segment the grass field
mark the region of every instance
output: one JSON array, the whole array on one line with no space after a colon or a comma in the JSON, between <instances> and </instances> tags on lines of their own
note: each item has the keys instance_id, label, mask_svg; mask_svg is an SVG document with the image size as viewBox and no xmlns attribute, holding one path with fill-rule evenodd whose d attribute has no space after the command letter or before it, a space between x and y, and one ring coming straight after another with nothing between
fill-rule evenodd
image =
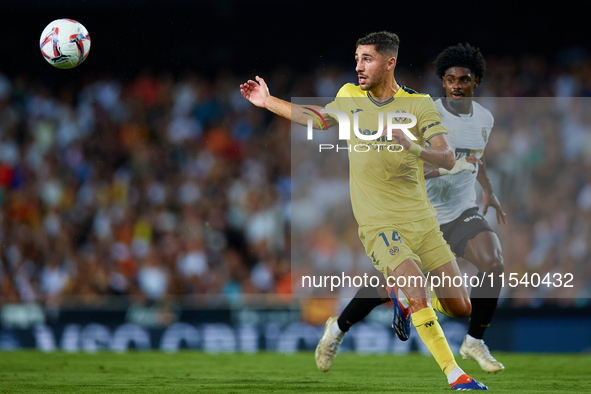
<instances>
[{"instance_id":1,"label":"grass field","mask_svg":"<svg viewBox=\"0 0 591 394\"><path fill-rule=\"evenodd\" d=\"M199 352L185 352L169 354L155 352L118 354L114 353L83 354L24 352L0 352L0 393L224 393L324 393L347 392L382 393L422 393L451 392L444 377L431 357L414 354L408 355L362 356L350 354L339 354L331 371L323 374L317 370L312 352L287 355L266 353L254 354L224 354L212 355ZM488 375L480 370L476 363L458 359L459 364L476 379L486 383L495 393L555 393L561 391L584 393L591 393L591 355L547 355L495 354L506 365L506 371L497 375Z\"/></svg>"}]
</instances>

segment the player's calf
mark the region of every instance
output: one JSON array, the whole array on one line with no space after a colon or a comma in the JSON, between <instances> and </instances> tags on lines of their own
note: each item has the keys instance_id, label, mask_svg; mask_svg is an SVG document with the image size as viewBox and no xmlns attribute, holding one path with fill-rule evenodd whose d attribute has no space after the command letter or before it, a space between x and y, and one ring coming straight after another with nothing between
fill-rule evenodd
<instances>
[{"instance_id":1,"label":"player's calf","mask_svg":"<svg viewBox=\"0 0 591 394\"><path fill-rule=\"evenodd\" d=\"M492 274L493 281L498 281L500 277L504 272L504 262L502 256L490 256L490 257L481 261L478 266L480 273L484 272L484 276L488 279L488 282L491 282L490 275Z\"/></svg>"}]
</instances>

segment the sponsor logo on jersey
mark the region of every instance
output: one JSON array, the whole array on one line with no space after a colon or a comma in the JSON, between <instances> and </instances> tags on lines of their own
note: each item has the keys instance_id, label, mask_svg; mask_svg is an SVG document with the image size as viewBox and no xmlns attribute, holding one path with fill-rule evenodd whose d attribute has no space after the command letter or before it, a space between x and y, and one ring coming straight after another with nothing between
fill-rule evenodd
<instances>
[{"instance_id":1,"label":"sponsor logo on jersey","mask_svg":"<svg viewBox=\"0 0 591 394\"><path fill-rule=\"evenodd\" d=\"M487 131L485 127L483 127L482 130L482 136L484 140L485 144L487 141Z\"/></svg>"},{"instance_id":2,"label":"sponsor logo on jersey","mask_svg":"<svg viewBox=\"0 0 591 394\"><path fill-rule=\"evenodd\" d=\"M468 222L473 219L479 219L483 220L482 219L479 215L473 215L468 217L463 220L464 222Z\"/></svg>"},{"instance_id":3,"label":"sponsor logo on jersey","mask_svg":"<svg viewBox=\"0 0 591 394\"><path fill-rule=\"evenodd\" d=\"M459 160L460 158L470 156L471 151L470 149L462 148L456 148L455 150L456 156L456 160Z\"/></svg>"}]
</instances>

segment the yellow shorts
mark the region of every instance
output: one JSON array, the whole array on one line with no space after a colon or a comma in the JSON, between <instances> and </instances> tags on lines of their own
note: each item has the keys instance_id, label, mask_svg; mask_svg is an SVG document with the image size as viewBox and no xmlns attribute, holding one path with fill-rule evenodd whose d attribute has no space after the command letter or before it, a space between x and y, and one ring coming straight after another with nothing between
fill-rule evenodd
<instances>
[{"instance_id":1,"label":"yellow shorts","mask_svg":"<svg viewBox=\"0 0 591 394\"><path fill-rule=\"evenodd\" d=\"M435 217L408 223L384 226L366 226L360 227L358 233L367 253L375 267L379 271L387 278L388 274L387 268L393 270L405 260L411 258L415 261L421 270L425 274L455 259L450 247L445 240Z\"/></svg>"}]
</instances>

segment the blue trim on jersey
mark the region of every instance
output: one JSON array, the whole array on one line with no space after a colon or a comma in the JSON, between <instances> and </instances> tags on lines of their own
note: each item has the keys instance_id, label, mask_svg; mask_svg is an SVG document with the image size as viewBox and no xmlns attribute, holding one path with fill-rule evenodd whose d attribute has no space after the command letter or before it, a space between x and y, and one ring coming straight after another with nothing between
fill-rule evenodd
<instances>
[{"instance_id":1,"label":"blue trim on jersey","mask_svg":"<svg viewBox=\"0 0 591 394\"><path fill-rule=\"evenodd\" d=\"M381 103L377 101L370 95L369 90L366 94L372 103L379 107L381 107L390 103L394 101L395 98L393 97L390 99L386 101Z\"/></svg>"},{"instance_id":2,"label":"blue trim on jersey","mask_svg":"<svg viewBox=\"0 0 591 394\"><path fill-rule=\"evenodd\" d=\"M421 94L419 93L414 90L403 85L400 85L401 88L406 92L410 94Z\"/></svg>"},{"instance_id":3,"label":"blue trim on jersey","mask_svg":"<svg viewBox=\"0 0 591 394\"><path fill-rule=\"evenodd\" d=\"M425 131L432 127L439 125L441 125L441 122L435 122L431 124L422 128L420 132L424 134Z\"/></svg>"},{"instance_id":4,"label":"blue trim on jersey","mask_svg":"<svg viewBox=\"0 0 591 394\"><path fill-rule=\"evenodd\" d=\"M443 134L448 134L448 132L447 131L443 131L432 135L427 139L424 141L428 141L435 136Z\"/></svg>"}]
</instances>

